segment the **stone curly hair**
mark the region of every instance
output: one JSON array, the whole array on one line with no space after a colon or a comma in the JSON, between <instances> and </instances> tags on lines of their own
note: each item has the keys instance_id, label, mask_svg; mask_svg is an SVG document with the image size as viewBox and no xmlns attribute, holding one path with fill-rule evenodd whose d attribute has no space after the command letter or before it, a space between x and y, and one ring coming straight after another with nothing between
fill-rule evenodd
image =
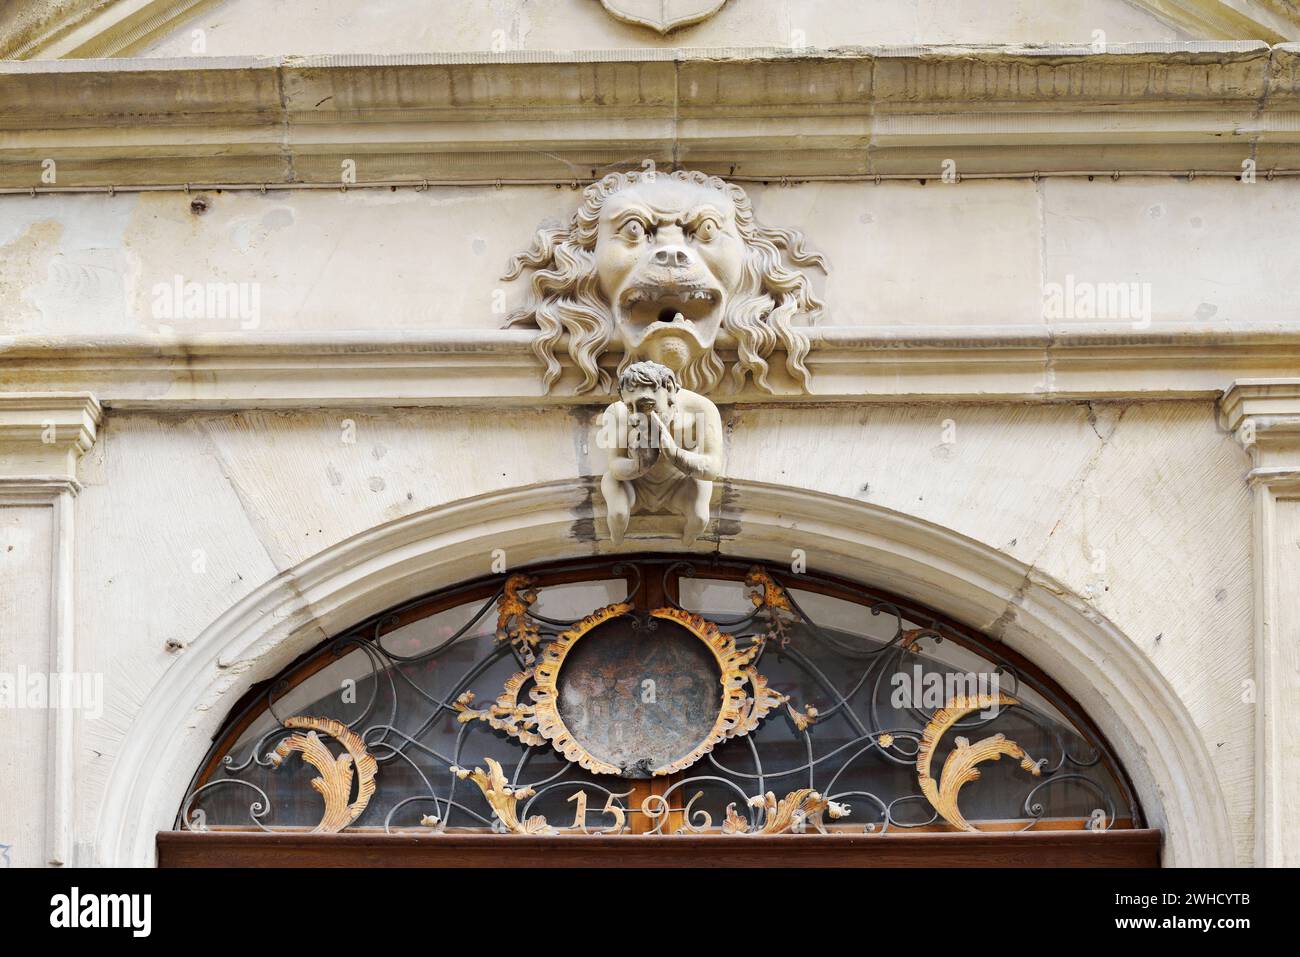
<instances>
[{"instance_id":1,"label":"stone curly hair","mask_svg":"<svg viewBox=\"0 0 1300 957\"><path fill-rule=\"evenodd\" d=\"M613 313L599 290L595 259L600 212L607 198L653 174L717 189L732 199L737 230L745 245L742 278L723 315L722 328L737 342L737 359L729 374L713 348L696 358L681 374L682 387L699 392L710 392L727 376L731 390L740 391L750 373L759 387L770 392L768 358L778 347L786 352L785 367L805 391L810 391L811 377L805 361L809 348L808 336L793 323L796 317L812 318L823 305L813 294L805 273L783 263L783 254L794 267L816 266L827 271L823 256L805 249L802 237L795 231L763 226L755 221L750 201L743 188L702 172L680 170L669 173L618 172L610 174L585 189L582 201L568 224L539 228L529 249L511 259L504 280L514 280L527 268L535 270L531 279L532 303L508 317L507 326L534 324L540 331L532 348L545 367L543 382L548 391L562 372L557 356L567 332L567 351L583 376L576 392L611 391L611 378L598 361L616 335ZM625 355L617 371L622 372L632 359Z\"/></svg>"},{"instance_id":2,"label":"stone curly hair","mask_svg":"<svg viewBox=\"0 0 1300 957\"><path fill-rule=\"evenodd\" d=\"M618 380L618 389L619 393L637 386L644 386L675 391L679 384L676 374L669 368L659 363L647 360L633 363L621 369Z\"/></svg>"}]
</instances>

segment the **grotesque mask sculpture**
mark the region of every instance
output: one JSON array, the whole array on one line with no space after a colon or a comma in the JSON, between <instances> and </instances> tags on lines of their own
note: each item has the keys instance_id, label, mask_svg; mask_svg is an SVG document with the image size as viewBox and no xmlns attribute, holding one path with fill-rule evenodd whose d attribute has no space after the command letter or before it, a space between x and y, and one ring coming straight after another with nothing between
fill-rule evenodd
<instances>
[{"instance_id":1,"label":"grotesque mask sculpture","mask_svg":"<svg viewBox=\"0 0 1300 957\"><path fill-rule=\"evenodd\" d=\"M599 443L609 451L610 462L601 483L612 541L622 544L632 511L668 511L684 517L682 540L687 546L694 542L708 524L713 483L720 473L722 462L722 422L716 406L706 398L681 387L673 370L654 362L646 361L630 364L619 376L619 399L605 409Z\"/></svg>"},{"instance_id":2,"label":"grotesque mask sculpture","mask_svg":"<svg viewBox=\"0 0 1300 957\"><path fill-rule=\"evenodd\" d=\"M545 366L544 381L548 390L562 372L556 355L567 333L567 350L583 377L577 391L610 391L610 379L598 360L617 339L624 349L620 373L634 362L649 359L673 370L684 388L701 393L712 391L726 376L738 391L751 373L758 387L771 392L768 358L783 349L787 371L797 387L809 392L808 340L797 324L807 322L821 309L800 266L826 267L820 255L806 251L799 233L758 225L744 190L701 172L648 172L614 173L585 189L581 205L567 226L540 229L531 248L511 261L507 280L533 268L531 305L511 316L508 324L534 325L540 330L534 348ZM721 331L734 338L737 357L728 374L715 345Z\"/></svg>"}]
</instances>

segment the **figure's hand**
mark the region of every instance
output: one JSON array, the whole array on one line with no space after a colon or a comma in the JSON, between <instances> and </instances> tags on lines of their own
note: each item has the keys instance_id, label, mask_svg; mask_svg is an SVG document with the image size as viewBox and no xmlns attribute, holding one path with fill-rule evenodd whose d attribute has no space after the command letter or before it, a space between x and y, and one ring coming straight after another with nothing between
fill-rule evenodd
<instances>
[{"instance_id":1,"label":"figure's hand","mask_svg":"<svg viewBox=\"0 0 1300 957\"><path fill-rule=\"evenodd\" d=\"M653 423L642 413L631 411L628 417L628 456L636 463L638 476L646 473L656 464L662 450L654 443L651 428Z\"/></svg>"},{"instance_id":2,"label":"figure's hand","mask_svg":"<svg viewBox=\"0 0 1300 957\"><path fill-rule=\"evenodd\" d=\"M667 456L674 457L678 453L678 447L668 427L656 411L651 411L650 414L657 430L658 445Z\"/></svg>"}]
</instances>

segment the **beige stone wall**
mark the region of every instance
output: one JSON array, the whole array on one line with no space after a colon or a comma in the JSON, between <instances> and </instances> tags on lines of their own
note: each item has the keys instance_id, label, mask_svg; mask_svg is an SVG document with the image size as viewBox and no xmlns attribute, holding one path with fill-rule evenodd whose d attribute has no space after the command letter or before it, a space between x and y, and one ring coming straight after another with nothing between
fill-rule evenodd
<instances>
[{"instance_id":1,"label":"beige stone wall","mask_svg":"<svg viewBox=\"0 0 1300 957\"><path fill-rule=\"evenodd\" d=\"M578 195L556 187L450 187L410 190L204 192L207 211L196 215L185 192L88 195L0 196L0 336L141 334L167 338L207 332L253 335L271 332L496 329L524 297L527 283L500 281L509 257L526 247L539 223L572 214ZM1049 315L1051 285L1143 283L1152 324L1203 322L1222 329L1275 322L1293 311L1289 277L1300 271L1300 250L1281 240L1300 211L1300 181L1167 180L1159 178L941 182L937 177L927 182L826 183L791 186L745 184L764 222L800 229L831 263L830 276L812 275L826 302L822 325L935 327L1076 325L1143 321L1141 316ZM256 325L235 314L173 319L155 307L157 285L170 286L178 275L186 282L255 285L259 312Z\"/></svg>"},{"instance_id":2,"label":"beige stone wall","mask_svg":"<svg viewBox=\"0 0 1300 957\"><path fill-rule=\"evenodd\" d=\"M206 55L343 53L364 52L410 53L444 51L614 49L657 46L748 47L802 45L828 47L849 45L1054 42L1092 43L1094 30L1104 29L1111 42L1175 40L1189 36L1131 4L1113 0L1027 6L1015 0L919 0L905 3L892 0L731 0L717 15L701 24L676 31L666 40L650 29L620 23L601 9L598 0L440 0L435 14L423 0L382 0L361 5L345 0L315 0L305 3L228 0L215 4L138 53L147 56L186 56L194 54L194 29L203 29Z\"/></svg>"},{"instance_id":3,"label":"beige stone wall","mask_svg":"<svg viewBox=\"0 0 1300 957\"><path fill-rule=\"evenodd\" d=\"M47 582L53 539L57 533L51 508L44 504L0 503L0 596L0 611L4 640L0 642L0 674L45 676L51 669L49 643L51 610ZM46 846L44 788L51 760L46 745L49 713L42 707L0 707L0 771L8 781L25 782L27 786L13 788L0 819L4 826L0 843L9 846L6 856L13 866L43 866Z\"/></svg>"}]
</instances>

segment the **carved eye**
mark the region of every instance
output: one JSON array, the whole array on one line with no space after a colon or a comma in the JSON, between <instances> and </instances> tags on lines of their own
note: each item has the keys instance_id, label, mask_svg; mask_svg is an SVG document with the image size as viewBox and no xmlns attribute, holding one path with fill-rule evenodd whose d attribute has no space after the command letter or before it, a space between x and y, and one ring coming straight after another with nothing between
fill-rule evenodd
<instances>
[{"instance_id":1,"label":"carved eye","mask_svg":"<svg viewBox=\"0 0 1300 957\"><path fill-rule=\"evenodd\" d=\"M694 231L694 235L696 239L702 242L711 242L717 235L720 227L715 219L704 219L696 227Z\"/></svg>"},{"instance_id":2,"label":"carved eye","mask_svg":"<svg viewBox=\"0 0 1300 957\"><path fill-rule=\"evenodd\" d=\"M646 233L644 226L640 221L635 219L629 221L623 225L620 231L622 236L627 240L633 242L638 242L645 237Z\"/></svg>"}]
</instances>

